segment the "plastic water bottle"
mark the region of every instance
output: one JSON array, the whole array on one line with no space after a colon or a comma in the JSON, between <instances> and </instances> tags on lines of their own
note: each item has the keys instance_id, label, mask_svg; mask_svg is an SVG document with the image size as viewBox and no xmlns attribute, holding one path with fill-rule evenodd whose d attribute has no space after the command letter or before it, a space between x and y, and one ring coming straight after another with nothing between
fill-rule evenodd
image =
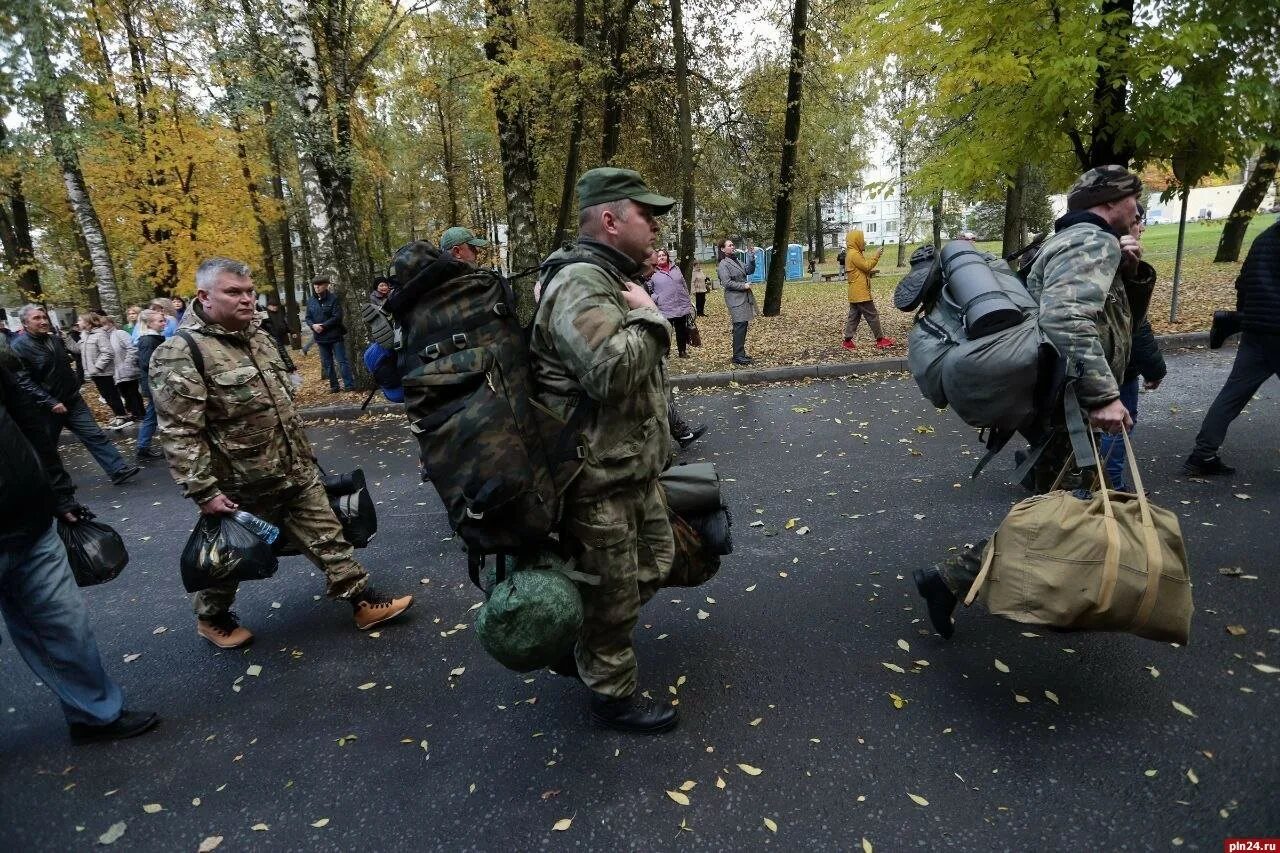
<instances>
[{"instance_id":1,"label":"plastic water bottle","mask_svg":"<svg viewBox=\"0 0 1280 853\"><path fill-rule=\"evenodd\" d=\"M234 514L234 518L269 545L273 545L281 533L278 527L254 515L242 510L237 510Z\"/></svg>"}]
</instances>

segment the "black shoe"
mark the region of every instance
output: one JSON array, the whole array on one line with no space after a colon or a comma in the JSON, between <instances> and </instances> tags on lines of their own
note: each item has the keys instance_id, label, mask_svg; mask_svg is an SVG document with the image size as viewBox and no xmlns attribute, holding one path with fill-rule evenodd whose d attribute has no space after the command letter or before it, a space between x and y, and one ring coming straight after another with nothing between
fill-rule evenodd
<instances>
[{"instance_id":1,"label":"black shoe","mask_svg":"<svg viewBox=\"0 0 1280 853\"><path fill-rule=\"evenodd\" d=\"M1220 349L1228 338L1240 332L1241 320L1239 312L1222 310L1214 312L1211 325L1209 340L1209 349L1214 350Z\"/></svg>"},{"instance_id":2,"label":"black shoe","mask_svg":"<svg viewBox=\"0 0 1280 853\"><path fill-rule=\"evenodd\" d=\"M141 734L156 726L160 720L159 716L153 712L123 710L120 715L114 722L103 725L96 725L73 723L69 725L70 738L74 744L86 744L111 740L127 739Z\"/></svg>"},{"instance_id":3,"label":"black shoe","mask_svg":"<svg viewBox=\"0 0 1280 853\"><path fill-rule=\"evenodd\" d=\"M139 473L141 469L137 465L133 465L111 476L109 481L114 485L120 485Z\"/></svg>"},{"instance_id":4,"label":"black shoe","mask_svg":"<svg viewBox=\"0 0 1280 853\"><path fill-rule=\"evenodd\" d=\"M749 358L745 358L741 359L737 358L733 358L732 363L736 365L745 366L750 364L753 362Z\"/></svg>"},{"instance_id":5,"label":"black shoe","mask_svg":"<svg viewBox=\"0 0 1280 853\"><path fill-rule=\"evenodd\" d=\"M950 638L954 632L952 614L957 604L958 598L948 587L937 569L932 567L927 569L917 569L913 571L913 579L921 596L926 600L928 615L935 630L944 638Z\"/></svg>"},{"instance_id":6,"label":"black shoe","mask_svg":"<svg viewBox=\"0 0 1280 853\"><path fill-rule=\"evenodd\" d=\"M1235 473L1236 469L1223 463L1220 457L1216 454L1210 457L1203 457L1192 454L1182 466L1183 473L1190 476L1230 475Z\"/></svg>"},{"instance_id":7,"label":"black shoe","mask_svg":"<svg viewBox=\"0 0 1280 853\"><path fill-rule=\"evenodd\" d=\"M706 433L707 427L704 423L690 430L686 430L683 434L674 437L682 449L687 447Z\"/></svg>"},{"instance_id":8,"label":"black shoe","mask_svg":"<svg viewBox=\"0 0 1280 853\"><path fill-rule=\"evenodd\" d=\"M333 394L337 394L342 392L341 391L338 387L332 387L329 389L329 393Z\"/></svg>"},{"instance_id":9,"label":"black shoe","mask_svg":"<svg viewBox=\"0 0 1280 853\"><path fill-rule=\"evenodd\" d=\"M164 453L159 448L153 447L148 447L144 448L139 448L136 453L136 460L140 463L144 463L153 460L157 460L164 459Z\"/></svg>"},{"instance_id":10,"label":"black shoe","mask_svg":"<svg viewBox=\"0 0 1280 853\"><path fill-rule=\"evenodd\" d=\"M623 732L643 734L654 734L666 731L674 727L678 720L678 711L675 707L632 696L618 699L592 692L590 707L592 719L599 724Z\"/></svg>"}]
</instances>

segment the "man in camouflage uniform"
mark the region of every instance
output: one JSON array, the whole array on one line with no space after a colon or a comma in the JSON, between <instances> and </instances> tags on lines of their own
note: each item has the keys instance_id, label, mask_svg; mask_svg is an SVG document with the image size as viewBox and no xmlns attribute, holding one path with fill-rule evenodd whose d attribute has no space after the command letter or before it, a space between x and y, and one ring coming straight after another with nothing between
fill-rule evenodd
<instances>
[{"instance_id":1,"label":"man in camouflage uniform","mask_svg":"<svg viewBox=\"0 0 1280 853\"><path fill-rule=\"evenodd\" d=\"M312 449L292 404L292 385L273 339L261 327L255 308L255 292L247 265L224 257L203 261L196 272L197 295L182 321L179 333L159 346L151 359L150 380L163 446L173 477L205 515L229 514L241 509L274 523L327 576L327 595L350 602L357 628L364 630L399 615L412 604L412 595L394 598L377 594L369 585L367 572L356 560L329 503ZM234 648L250 642L252 635L229 610L237 591L235 582L197 592L193 599L199 634L220 648ZM190 346L199 347L200 367Z\"/></svg>"},{"instance_id":2,"label":"man in camouflage uniform","mask_svg":"<svg viewBox=\"0 0 1280 853\"><path fill-rule=\"evenodd\" d=\"M674 199L652 193L637 172L605 167L584 173L577 186L580 211L580 239L544 260L541 298L533 326L531 353L539 402L563 423L576 413L586 422L580 437L582 465L564 495L562 537L575 553L579 571L599 578L598 585L583 585L584 621L575 652L577 673L591 691L591 714L600 723L624 731L647 733L667 730L677 722L676 708L637 697L637 661L631 638L641 605L654 594L669 571L675 548L658 478L670 452L662 362L673 332L637 279L658 230L656 218L674 206Z\"/></svg>"},{"instance_id":3,"label":"man in camouflage uniform","mask_svg":"<svg viewBox=\"0 0 1280 853\"><path fill-rule=\"evenodd\" d=\"M440 241L440 248L442 252L473 269L477 267L479 254L477 250L489 246L489 241L477 236L469 229L463 226L452 226L443 232Z\"/></svg>"},{"instance_id":4,"label":"man in camouflage uniform","mask_svg":"<svg viewBox=\"0 0 1280 853\"><path fill-rule=\"evenodd\" d=\"M1055 222L1055 234L1044 243L1027 276L1028 291L1040 301L1039 325L1057 350L1066 378L1065 394L1073 394L1093 429L1114 434L1132 427L1132 418L1120 399L1119 380L1124 374L1132 344L1132 328L1146 314L1155 275L1127 279L1122 270L1122 259L1141 259L1142 246L1129 232L1140 216L1138 198L1142 188L1139 178L1121 166L1105 166L1089 170L1078 179L1068 193L1068 212ZM958 599L964 596L979 573L984 539L937 565L912 573L918 590L926 601L931 622L941 636L950 637L954 630L952 615ZM1048 491L1073 452L1061 405L1053 407L1050 436L1035 469L1036 491ZM1089 471L1078 478L1087 482Z\"/></svg>"}]
</instances>

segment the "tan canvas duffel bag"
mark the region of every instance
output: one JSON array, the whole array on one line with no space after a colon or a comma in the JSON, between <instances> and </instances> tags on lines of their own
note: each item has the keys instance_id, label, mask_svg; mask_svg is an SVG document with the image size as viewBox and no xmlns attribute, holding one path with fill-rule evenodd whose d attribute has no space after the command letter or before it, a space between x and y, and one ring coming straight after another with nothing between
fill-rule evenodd
<instances>
[{"instance_id":1,"label":"tan canvas duffel bag","mask_svg":"<svg viewBox=\"0 0 1280 853\"><path fill-rule=\"evenodd\" d=\"M1136 490L1134 494L1098 488L1089 500L1081 500L1068 491L1059 489L1026 499L1014 506L986 547L981 570L964 600L967 606L977 597L991 613L1019 622L1065 630L1120 631L1159 641L1187 644L1193 610L1187 560L1177 515L1148 502L1128 437L1124 435L1125 452ZM1100 483L1106 482L1095 442L1094 456Z\"/></svg>"}]
</instances>

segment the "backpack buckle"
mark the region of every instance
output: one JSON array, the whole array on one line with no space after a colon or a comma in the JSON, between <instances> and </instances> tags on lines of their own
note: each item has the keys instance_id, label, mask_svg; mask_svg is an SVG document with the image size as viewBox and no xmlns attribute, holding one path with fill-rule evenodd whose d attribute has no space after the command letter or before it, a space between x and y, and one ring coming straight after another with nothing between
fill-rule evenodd
<instances>
[{"instance_id":1,"label":"backpack buckle","mask_svg":"<svg viewBox=\"0 0 1280 853\"><path fill-rule=\"evenodd\" d=\"M467 346L467 336L463 333L457 333L452 336L452 342L457 349L465 349Z\"/></svg>"},{"instance_id":2,"label":"backpack buckle","mask_svg":"<svg viewBox=\"0 0 1280 853\"><path fill-rule=\"evenodd\" d=\"M473 520L483 520L485 513L483 512L474 512L469 506L465 511L466 517Z\"/></svg>"},{"instance_id":3,"label":"backpack buckle","mask_svg":"<svg viewBox=\"0 0 1280 853\"><path fill-rule=\"evenodd\" d=\"M440 356L439 343L433 343L423 349L422 354L429 361L434 360Z\"/></svg>"},{"instance_id":4,"label":"backpack buckle","mask_svg":"<svg viewBox=\"0 0 1280 853\"><path fill-rule=\"evenodd\" d=\"M493 310L496 315L502 317L506 317L510 315L510 311L505 303L500 301L493 306Z\"/></svg>"}]
</instances>

